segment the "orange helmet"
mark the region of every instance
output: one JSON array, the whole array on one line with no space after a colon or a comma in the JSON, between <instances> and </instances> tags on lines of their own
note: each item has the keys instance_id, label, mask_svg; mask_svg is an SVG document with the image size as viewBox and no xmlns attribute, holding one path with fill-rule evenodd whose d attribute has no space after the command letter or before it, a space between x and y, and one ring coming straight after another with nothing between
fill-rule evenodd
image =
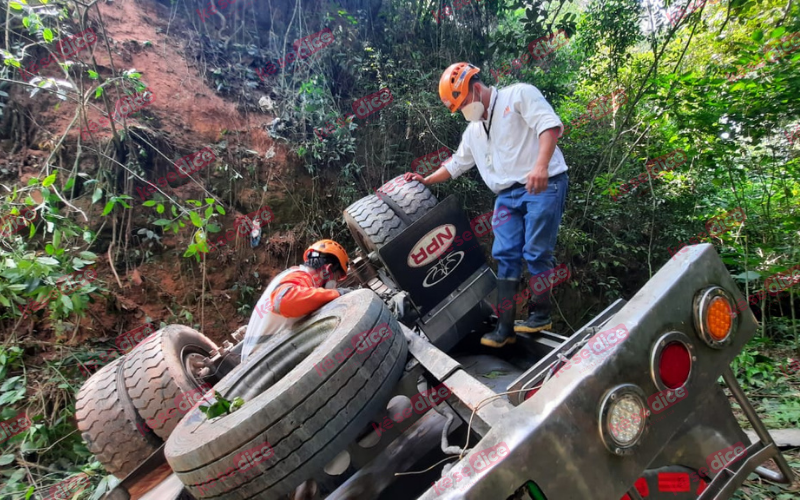
<instances>
[{"instance_id":1,"label":"orange helmet","mask_svg":"<svg viewBox=\"0 0 800 500\"><path fill-rule=\"evenodd\" d=\"M347 273L349 266L349 258L345 249L338 243L329 239L323 239L314 243L305 251L303 256L304 260L308 260L309 257L312 257L311 253L315 252L332 255L337 258L343 271Z\"/></svg>"},{"instance_id":2,"label":"orange helmet","mask_svg":"<svg viewBox=\"0 0 800 500\"><path fill-rule=\"evenodd\" d=\"M442 73L439 84L439 95L444 104L449 108L450 112L455 112L466 98L469 90L469 82L472 76L480 72L480 69L470 63L460 62L451 65Z\"/></svg>"}]
</instances>

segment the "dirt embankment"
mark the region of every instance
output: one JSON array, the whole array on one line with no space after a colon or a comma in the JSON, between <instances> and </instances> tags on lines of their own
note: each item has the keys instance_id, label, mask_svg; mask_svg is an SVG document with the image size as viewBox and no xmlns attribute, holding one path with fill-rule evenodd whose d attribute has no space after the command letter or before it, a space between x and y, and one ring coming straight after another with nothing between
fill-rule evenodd
<instances>
[{"instance_id":1,"label":"dirt embankment","mask_svg":"<svg viewBox=\"0 0 800 500\"><path fill-rule=\"evenodd\" d=\"M298 162L282 144L273 143L267 128L274 118L267 110L258 109L258 101L269 92L262 83L255 89L241 85L238 101L220 95L207 84L206 76L215 70L191 55L201 49L198 36L187 20L172 17L169 8L151 1L98 2L99 15L93 10L88 17L99 39L89 52L83 51L74 58L89 64L94 57L102 80L112 78L112 71L135 69L154 97L153 103L125 120L146 158L138 160L144 177L153 183L173 169L172 161L208 146L216 152L216 159L192 181L172 182L163 190L181 204L187 199L203 200L211 195L226 205L226 214L214 220L223 230L234 227L235 217L269 206L275 217L265 228L260 245L253 249L245 239L234 240L207 258L203 332L218 342L247 321L244 306L254 304L269 279L286 266L295 264L306 241L300 236L303 226L297 196L310 184L307 178L298 178ZM92 251L102 256L95 267L106 290L96 297L87 317L81 320L77 333L65 339L75 343L114 337L147 321L199 325L201 321L202 266L182 256L193 236L190 226L176 234L164 234L158 245L139 236L138 229L157 230L151 223L158 217L153 208L143 207L136 190L131 188L132 218L123 217L127 238L116 237L118 242L129 242L122 255L112 248L121 289L106 257L112 226L102 214L103 203L91 204L91 192L72 201L88 215L87 227L102 231ZM74 118L78 107L74 100L60 101L53 95L41 92L31 99L20 86L11 93L17 109L28 118L27 137L23 148L4 140L0 161L8 167L10 184L26 182L30 177L41 177L45 163ZM105 148L112 140L110 125L94 133L94 140L86 141L76 163L81 122L76 122L50 162L59 167L62 186L74 165L91 176L100 175L95 144ZM26 332L45 342L57 340L54 326L41 313L34 323L20 325L17 334ZM97 121L107 108L91 94L86 118ZM40 75L64 79L55 63L40 71ZM112 84L106 88L110 105L123 96ZM84 224L80 216L65 206L60 213ZM84 83L87 87L98 83L87 79ZM133 187L144 186L140 181L133 181ZM46 52L36 53L33 58L46 56Z\"/></svg>"}]
</instances>

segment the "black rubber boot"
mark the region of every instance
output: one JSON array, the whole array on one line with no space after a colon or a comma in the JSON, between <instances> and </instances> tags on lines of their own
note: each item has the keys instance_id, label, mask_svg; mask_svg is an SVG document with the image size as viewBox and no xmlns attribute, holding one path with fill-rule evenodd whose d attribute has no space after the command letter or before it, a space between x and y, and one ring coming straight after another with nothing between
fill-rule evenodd
<instances>
[{"instance_id":1,"label":"black rubber boot","mask_svg":"<svg viewBox=\"0 0 800 500\"><path fill-rule=\"evenodd\" d=\"M552 308L550 300L550 289L539 295L532 295L529 307L530 314L528 319L524 321L516 322L513 328L515 332L533 333L552 328L551 311Z\"/></svg>"},{"instance_id":2,"label":"black rubber boot","mask_svg":"<svg viewBox=\"0 0 800 500\"><path fill-rule=\"evenodd\" d=\"M513 326L516 313L516 304L514 297L518 284L519 279L497 279L497 297L496 312L498 316L498 321L495 330L482 336L481 341L482 345L498 348L515 343L516 339Z\"/></svg>"}]
</instances>

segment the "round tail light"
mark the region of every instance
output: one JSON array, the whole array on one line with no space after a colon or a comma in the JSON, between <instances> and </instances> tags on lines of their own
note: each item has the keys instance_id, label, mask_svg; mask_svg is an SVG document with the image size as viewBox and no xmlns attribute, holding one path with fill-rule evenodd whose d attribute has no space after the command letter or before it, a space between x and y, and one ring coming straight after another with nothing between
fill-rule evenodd
<instances>
[{"instance_id":1,"label":"round tail light","mask_svg":"<svg viewBox=\"0 0 800 500\"><path fill-rule=\"evenodd\" d=\"M643 428L641 416L644 410L640 401L633 395L627 394L612 403L609 410L608 423L609 432L614 441L624 446L630 446L636 441Z\"/></svg>"},{"instance_id":2,"label":"round tail light","mask_svg":"<svg viewBox=\"0 0 800 500\"><path fill-rule=\"evenodd\" d=\"M659 360L658 369L660 378L666 387L670 389L676 389L684 385L688 379L692 366L691 356L687 347L682 342L674 341L666 345L663 350Z\"/></svg>"},{"instance_id":3,"label":"round tail light","mask_svg":"<svg viewBox=\"0 0 800 500\"><path fill-rule=\"evenodd\" d=\"M732 335L737 327L737 316L734 312L734 302L730 295L722 288L718 286L714 286L705 289L696 296L694 303L694 326L700 338L709 346L716 349L720 349L726 346L732 339Z\"/></svg>"},{"instance_id":4,"label":"round tail light","mask_svg":"<svg viewBox=\"0 0 800 500\"><path fill-rule=\"evenodd\" d=\"M651 371L654 382L660 391L677 389L685 385L691 376L693 363L696 358L694 352L695 347L687 335L681 332L673 331L662 336L657 340L651 355Z\"/></svg>"},{"instance_id":5,"label":"round tail light","mask_svg":"<svg viewBox=\"0 0 800 500\"><path fill-rule=\"evenodd\" d=\"M723 341L731 333L732 317L732 310L727 300L721 296L717 296L710 300L706 320L709 336L716 341Z\"/></svg>"},{"instance_id":6,"label":"round tail light","mask_svg":"<svg viewBox=\"0 0 800 500\"><path fill-rule=\"evenodd\" d=\"M607 393L600 404L599 415L600 430L603 442L608 450L617 455L625 455L631 453L640 442L646 427L646 422L648 414L643 391L637 386L632 384L624 384L614 388Z\"/></svg>"}]
</instances>

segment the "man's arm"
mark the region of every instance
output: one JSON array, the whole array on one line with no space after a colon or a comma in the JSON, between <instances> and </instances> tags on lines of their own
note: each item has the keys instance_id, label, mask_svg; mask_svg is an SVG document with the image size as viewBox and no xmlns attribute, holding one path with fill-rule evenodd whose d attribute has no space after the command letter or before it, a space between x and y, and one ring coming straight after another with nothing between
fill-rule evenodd
<instances>
[{"instance_id":1,"label":"man's arm","mask_svg":"<svg viewBox=\"0 0 800 500\"><path fill-rule=\"evenodd\" d=\"M289 318L295 318L304 316L313 312L329 302L337 298L342 294L334 289L328 289L292 284L281 284L273 293L271 297L273 306L273 312L282 316Z\"/></svg>"},{"instance_id":2,"label":"man's arm","mask_svg":"<svg viewBox=\"0 0 800 500\"><path fill-rule=\"evenodd\" d=\"M329 302L341 296L340 292L334 289L328 289L317 287L309 276L302 272L297 271L284 277L280 285L275 288L270 297L273 313L289 318L295 318L304 316L315 311Z\"/></svg>"},{"instance_id":3,"label":"man's arm","mask_svg":"<svg viewBox=\"0 0 800 500\"><path fill-rule=\"evenodd\" d=\"M548 166L556 147L556 140L560 127L555 127L546 130L539 135L539 149L538 156L533 168L527 175L526 190L531 194L537 194L546 190L548 181Z\"/></svg>"},{"instance_id":4,"label":"man's arm","mask_svg":"<svg viewBox=\"0 0 800 500\"><path fill-rule=\"evenodd\" d=\"M534 132L538 135L539 141L538 155L531 170L527 175L526 190L532 194L537 194L547 190L548 166L554 152L557 138L562 135L563 126L559 118L539 90L530 85L520 87L513 106L513 111L517 112Z\"/></svg>"},{"instance_id":5,"label":"man's arm","mask_svg":"<svg viewBox=\"0 0 800 500\"><path fill-rule=\"evenodd\" d=\"M449 171L443 166L442 166L427 177L424 177L418 173L410 172L405 174L404 178L407 182L414 180L418 181L427 186L448 180L452 177Z\"/></svg>"},{"instance_id":6,"label":"man's arm","mask_svg":"<svg viewBox=\"0 0 800 500\"><path fill-rule=\"evenodd\" d=\"M469 131L469 127L462 135L462 139L458 148L454 154L442 164L440 168L427 177L424 177L417 173L411 172L405 174L403 178L407 181L417 180L427 186L446 181L452 178L456 178L476 165L471 150L466 141L467 135Z\"/></svg>"}]
</instances>

